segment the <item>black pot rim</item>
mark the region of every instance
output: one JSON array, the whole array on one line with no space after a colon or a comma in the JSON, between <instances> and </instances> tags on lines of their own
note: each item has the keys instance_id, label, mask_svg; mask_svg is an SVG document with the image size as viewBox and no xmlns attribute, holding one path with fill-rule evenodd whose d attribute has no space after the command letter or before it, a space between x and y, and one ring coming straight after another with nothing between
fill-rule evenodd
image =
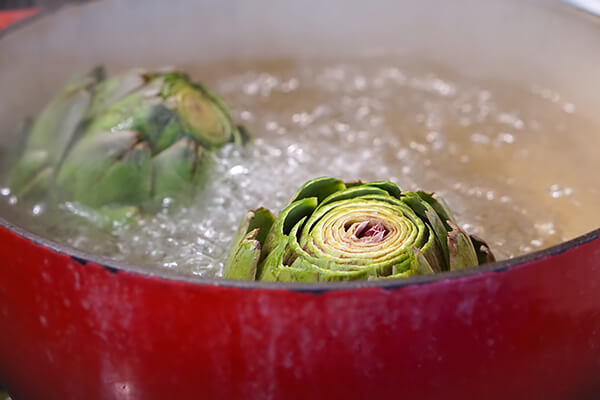
<instances>
[{"instance_id":1,"label":"black pot rim","mask_svg":"<svg viewBox=\"0 0 600 400\"><path fill-rule=\"evenodd\" d=\"M365 288L372 288L393 289L436 282L446 280L471 277L490 272L501 272L536 261L556 256L562 253L576 248L594 240L600 239L600 227L594 230L553 246L512 258L462 270L429 275L394 279L366 281L354 281L327 283L298 283L249 281L229 280L221 278L203 278L199 276L181 274L168 269L150 268L140 265L122 262L107 257L91 254L37 235L0 217L0 226L19 236L47 249L70 257L79 264L93 263L105 268L112 273L125 272L146 277L151 277L171 281L184 282L200 285L226 287L245 289L265 289L301 291L317 293L334 290L343 290ZM56 8L45 8L30 16L9 26L0 32L0 40L6 35L40 18L46 17L62 7ZM568 0L561 0L574 8L591 14L589 10L582 9Z\"/></svg>"}]
</instances>

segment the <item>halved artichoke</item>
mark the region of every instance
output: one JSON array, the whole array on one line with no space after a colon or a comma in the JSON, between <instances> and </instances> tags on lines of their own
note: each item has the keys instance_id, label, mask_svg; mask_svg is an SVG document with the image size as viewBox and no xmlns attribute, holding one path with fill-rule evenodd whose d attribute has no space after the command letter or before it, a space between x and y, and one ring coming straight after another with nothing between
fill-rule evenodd
<instances>
[{"instance_id":1,"label":"halved artichoke","mask_svg":"<svg viewBox=\"0 0 600 400\"><path fill-rule=\"evenodd\" d=\"M336 178L324 177L309 181L295 194L288 205L275 218L268 209L260 208L249 211L245 216L234 239L224 271L224 278L252 280L305 282L397 278L462 269L493 261L494 257L485 242L466 233L459 227L443 199L434 193L402 191L396 184L385 181L366 183L357 182L347 184Z\"/></svg>"}]
</instances>

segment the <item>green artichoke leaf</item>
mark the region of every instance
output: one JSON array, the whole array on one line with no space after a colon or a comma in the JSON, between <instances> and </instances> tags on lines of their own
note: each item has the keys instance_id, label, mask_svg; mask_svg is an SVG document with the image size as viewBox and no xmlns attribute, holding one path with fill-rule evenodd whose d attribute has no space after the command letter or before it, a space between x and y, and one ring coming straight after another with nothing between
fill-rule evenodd
<instances>
[{"instance_id":1,"label":"green artichoke leaf","mask_svg":"<svg viewBox=\"0 0 600 400\"><path fill-rule=\"evenodd\" d=\"M271 228L275 220L275 218L271 212L264 208L259 208L254 210L250 210L243 218L233 240L232 247L235 251L230 252L224 268L224 277L231 279L255 279L262 247Z\"/></svg>"},{"instance_id":2,"label":"green artichoke leaf","mask_svg":"<svg viewBox=\"0 0 600 400\"><path fill-rule=\"evenodd\" d=\"M316 197L306 197L293 202L280 212L266 237L264 245L264 252L269 253L283 241L286 241L285 237L289 234L294 225L304 217L310 214L317 206L318 202Z\"/></svg>"},{"instance_id":3,"label":"green artichoke leaf","mask_svg":"<svg viewBox=\"0 0 600 400\"><path fill-rule=\"evenodd\" d=\"M389 195L394 197L400 199L402 192L401 188L399 186L392 182L388 181L378 181L376 182L371 182L366 184L366 186L370 186L379 188L386 191Z\"/></svg>"},{"instance_id":4,"label":"green artichoke leaf","mask_svg":"<svg viewBox=\"0 0 600 400\"><path fill-rule=\"evenodd\" d=\"M210 156L206 153L204 149L188 138L182 138L177 142L152 158L152 193L154 198L160 200L168 197L174 199L192 199L195 193L202 185L206 170L211 164Z\"/></svg>"},{"instance_id":5,"label":"green artichoke leaf","mask_svg":"<svg viewBox=\"0 0 600 400\"><path fill-rule=\"evenodd\" d=\"M260 258L261 248L260 242L256 238L259 231L258 228L251 231L237 246L237 251L231 254L225 266L224 273L224 277L229 279L246 280L255 280L256 276L258 263Z\"/></svg>"},{"instance_id":6,"label":"green artichoke leaf","mask_svg":"<svg viewBox=\"0 0 600 400\"><path fill-rule=\"evenodd\" d=\"M402 200L410 206L418 216L428 221L439 243L446 265L447 265L449 261L448 238L448 230L446 229L446 225L430 204L425 201L421 200L420 196L412 192L406 192Z\"/></svg>"},{"instance_id":7,"label":"green artichoke leaf","mask_svg":"<svg viewBox=\"0 0 600 400\"><path fill-rule=\"evenodd\" d=\"M99 80L99 72L95 70L85 75L76 77L48 103L32 123L23 154L13 169L8 180L8 184L16 195L27 196L34 192L44 192L47 187L48 181L39 177L46 176L46 172L40 175L41 171L55 170L62 159L70 144L76 135L77 129L84 113L90 102L91 98L90 88ZM41 183L43 187L36 187L35 183Z\"/></svg>"},{"instance_id":8,"label":"green artichoke leaf","mask_svg":"<svg viewBox=\"0 0 600 400\"><path fill-rule=\"evenodd\" d=\"M90 120L85 127L85 135L101 132L110 132L126 130L133 130L134 115L141 114L147 109L151 109L155 105L160 104L160 98L156 97L145 97L142 90L138 90L115 103L110 106Z\"/></svg>"},{"instance_id":9,"label":"green artichoke leaf","mask_svg":"<svg viewBox=\"0 0 600 400\"><path fill-rule=\"evenodd\" d=\"M433 272L438 273L444 271L446 268L447 263L440 243L436 235L429 233L427 241L421 249L416 249L424 256Z\"/></svg>"},{"instance_id":10,"label":"green artichoke leaf","mask_svg":"<svg viewBox=\"0 0 600 400\"><path fill-rule=\"evenodd\" d=\"M100 207L108 204L129 205L138 205L145 201L150 199L152 174L151 152L148 145L140 141L139 134L134 131L120 131L116 132L101 132L83 137L75 144L59 170L57 177L57 186L65 193L66 197L90 207Z\"/></svg>"},{"instance_id":11,"label":"green artichoke leaf","mask_svg":"<svg viewBox=\"0 0 600 400\"><path fill-rule=\"evenodd\" d=\"M104 112L111 106L143 86L147 83L149 76L144 70L134 69L125 73L108 78L101 81L95 86L93 98L85 114L85 119L88 120L97 116Z\"/></svg>"},{"instance_id":12,"label":"green artichoke leaf","mask_svg":"<svg viewBox=\"0 0 600 400\"><path fill-rule=\"evenodd\" d=\"M338 202L344 200L350 199L357 198L369 195L382 195L387 196L387 192L384 190L376 187L362 186L354 186L356 187L351 187L345 190L335 192L328 196L319 204L319 209L329 204Z\"/></svg>"},{"instance_id":13,"label":"green artichoke leaf","mask_svg":"<svg viewBox=\"0 0 600 400\"><path fill-rule=\"evenodd\" d=\"M159 153L167 149L185 135L185 130L177 113L167 107L163 104L158 104L146 103L136 110L133 114L131 122L131 129L138 131L141 135L150 145L154 154Z\"/></svg>"},{"instance_id":14,"label":"green artichoke leaf","mask_svg":"<svg viewBox=\"0 0 600 400\"><path fill-rule=\"evenodd\" d=\"M431 265L428 261L424 254L417 248L413 246L412 252L413 250L413 256L411 264L412 269L419 275L426 275L433 274L440 271L436 271Z\"/></svg>"},{"instance_id":15,"label":"green artichoke leaf","mask_svg":"<svg viewBox=\"0 0 600 400\"><path fill-rule=\"evenodd\" d=\"M356 182L346 184L335 178L324 177L312 180L303 185L274 220L269 220L270 229L263 242L255 239L263 229L249 231L252 212L243 219L230 251L225 277L271 281L300 282L314 282L403 278L415 275L430 274L471 267L490 259L488 246L482 241L475 241L453 223L453 217L443 200L436 195L423 192L404 192L395 184L385 181L368 183ZM238 272L231 271L232 264Z\"/></svg>"},{"instance_id":16,"label":"green artichoke leaf","mask_svg":"<svg viewBox=\"0 0 600 400\"><path fill-rule=\"evenodd\" d=\"M307 260L303 258L297 258L292 265L287 275L280 276L280 281L311 282L330 282L341 281L364 280L369 278L369 270L333 270L321 267L311 263Z\"/></svg>"},{"instance_id":17,"label":"green artichoke leaf","mask_svg":"<svg viewBox=\"0 0 600 400\"><path fill-rule=\"evenodd\" d=\"M440 218L445 225L446 229L451 229L448 220L456 225L456 221L445 200L435 193L426 192L422 191L417 191L417 195L426 202L433 208Z\"/></svg>"},{"instance_id":18,"label":"green artichoke leaf","mask_svg":"<svg viewBox=\"0 0 600 400\"><path fill-rule=\"evenodd\" d=\"M487 244L484 240L475 235L469 235L472 242L476 251L479 264L483 264L495 262L496 260L494 255Z\"/></svg>"},{"instance_id":19,"label":"green artichoke leaf","mask_svg":"<svg viewBox=\"0 0 600 400\"><path fill-rule=\"evenodd\" d=\"M283 262L283 258L286 250L286 241L282 240L274 247L260 263L256 272L257 280L274 282L279 280L280 270Z\"/></svg>"},{"instance_id":20,"label":"green artichoke leaf","mask_svg":"<svg viewBox=\"0 0 600 400\"><path fill-rule=\"evenodd\" d=\"M150 147L145 143L137 143L137 144L111 165L107 167L105 173L101 178L88 193L86 202L91 205L99 206L107 204L134 205L142 204L150 199L152 170Z\"/></svg>"},{"instance_id":21,"label":"green artichoke leaf","mask_svg":"<svg viewBox=\"0 0 600 400\"><path fill-rule=\"evenodd\" d=\"M52 187L54 176L54 168L50 167L46 167L32 175L25 185L20 187L19 191L14 193L16 196L25 196L31 199L43 199L45 195Z\"/></svg>"},{"instance_id":22,"label":"green artichoke leaf","mask_svg":"<svg viewBox=\"0 0 600 400\"><path fill-rule=\"evenodd\" d=\"M335 193L345 189L344 183L340 180L336 178L326 177L322 177L310 181L304 184L291 199L290 203L309 197L316 197L319 203L329 196Z\"/></svg>"},{"instance_id":23,"label":"green artichoke leaf","mask_svg":"<svg viewBox=\"0 0 600 400\"><path fill-rule=\"evenodd\" d=\"M479 264L477 254L469 236L458 226L450 223L452 230L448 233L449 267L450 271L463 269L475 266Z\"/></svg>"}]
</instances>

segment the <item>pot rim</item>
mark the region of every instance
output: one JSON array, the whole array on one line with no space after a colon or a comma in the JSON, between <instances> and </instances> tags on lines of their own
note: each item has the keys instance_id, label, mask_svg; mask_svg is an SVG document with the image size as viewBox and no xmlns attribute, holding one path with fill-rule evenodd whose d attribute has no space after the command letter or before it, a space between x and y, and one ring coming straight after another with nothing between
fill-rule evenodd
<instances>
[{"instance_id":1,"label":"pot rim","mask_svg":"<svg viewBox=\"0 0 600 400\"><path fill-rule=\"evenodd\" d=\"M461 270L403 278L366 281L353 281L322 283L303 283L230 280L222 278L205 278L194 275L184 275L168 269L150 268L142 265L119 261L106 256L96 255L48 239L27 230L0 217L0 226L19 236L47 249L70 257L83 267L88 263L94 263L113 273L125 272L137 275L171 281L176 281L202 285L248 289L281 289L319 293L334 290L343 290L365 288L395 289L405 287L461 278L468 278L491 272L502 272L563 253L600 238L600 228L591 231L553 246L512 258Z\"/></svg>"},{"instance_id":2,"label":"pot rim","mask_svg":"<svg viewBox=\"0 0 600 400\"><path fill-rule=\"evenodd\" d=\"M420 285L461 278L469 278L492 272L501 272L554 256L573 249L600 238L600 227L589 232L553 246L512 258L461 270L413 277L366 281L353 281L322 283L303 283L230 280L222 278L205 278L190 274L184 275L165 268L149 268L142 265L119 261L106 256L96 255L47 239L11 222L0 216L0 226L17 235L51 251L68 256L82 266L89 262L99 265L114 274L124 272L169 281L184 282L197 285L214 286L229 288L290 290L317 293L335 290L344 290L366 288L394 289L410 286ZM0 31L0 40L8 34L36 20L53 14L64 6L73 5L68 2L57 7L37 9L37 12L12 24ZM572 9L588 17L592 15L595 20L598 16L581 6L581 2L568 0L560 0ZM80 5L84 6L89 0Z\"/></svg>"}]
</instances>

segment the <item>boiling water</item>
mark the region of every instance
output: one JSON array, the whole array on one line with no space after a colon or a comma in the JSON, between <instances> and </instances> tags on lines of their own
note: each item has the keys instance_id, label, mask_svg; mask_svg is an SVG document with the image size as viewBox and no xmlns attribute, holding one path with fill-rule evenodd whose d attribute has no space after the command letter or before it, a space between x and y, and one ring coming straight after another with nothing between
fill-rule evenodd
<instances>
[{"instance_id":1,"label":"boiling water","mask_svg":"<svg viewBox=\"0 0 600 400\"><path fill-rule=\"evenodd\" d=\"M230 241L243 214L249 209L264 205L277 213L301 184L314 177L329 175L348 180L392 180L405 189L423 188L443 194L464 228L485 238L499 259L509 258L555 244L600 226L600 196L597 174L600 164L596 155L600 142L600 130L577 115L577 106L546 87L517 87L501 81L472 82L453 72L432 64L412 67L385 60L303 64L282 62L248 65L217 65L196 69L194 75L216 91L229 103L235 118L249 129L255 139L244 149L228 146L218 153L212 181L191 207L144 217L131 226L104 233L74 215L75 205L66 203L58 207L42 204L24 206L5 189L0 192L1 201L10 206L11 219L42 235L86 251L155 268L175 269L181 273L212 277L221 274Z\"/></svg>"}]
</instances>

